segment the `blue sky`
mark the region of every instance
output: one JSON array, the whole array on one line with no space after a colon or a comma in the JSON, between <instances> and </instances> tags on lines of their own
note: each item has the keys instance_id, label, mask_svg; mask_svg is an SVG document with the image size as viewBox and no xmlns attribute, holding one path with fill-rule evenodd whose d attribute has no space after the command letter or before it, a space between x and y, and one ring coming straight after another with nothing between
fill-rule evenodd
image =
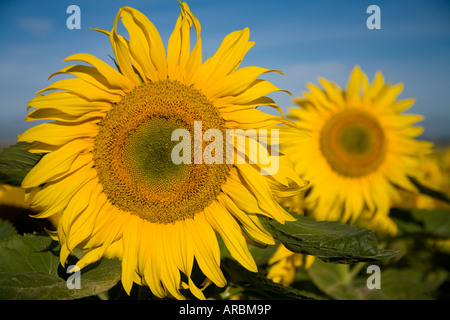
<instances>
[{"instance_id":1,"label":"blue sky","mask_svg":"<svg viewBox=\"0 0 450 320\"><path fill-rule=\"evenodd\" d=\"M376 70L381 70L386 78L394 83L403 82L405 86L401 98L415 97L416 103L409 112L425 115L426 119L422 124L425 128L424 138L435 139L443 137L450 138L450 1L444 0L399 1L353 0L342 1L330 0L270 0L230 0L226 1L208 0L191 0L188 4L201 23L204 53L207 58L214 53L225 36L232 31L249 27L252 39L256 43L244 60L243 65L255 65L283 71L285 75L274 74L263 77L283 89L287 89L295 96L300 96L307 82L317 83L317 79L320 75L345 87L350 72L357 63L372 80ZM0 4L0 24L2 44L0 48L0 144L13 142L18 134L36 124L24 122L27 101L31 100L37 91L49 85L48 76L67 65L61 60L72 54L82 52L91 53L108 62L112 52L108 38L88 27L111 29L116 13L121 6L129 5L145 13L159 30L166 45L179 13L179 5L177 0L92 1L88 0L8 1L2 0ZM74 4L81 8L81 30L70 30L66 27L67 7ZM373 3L381 8L381 30L369 30L366 26L367 15L366 10ZM285 112L292 104L292 97L284 93L275 93L271 95Z\"/></svg>"}]
</instances>

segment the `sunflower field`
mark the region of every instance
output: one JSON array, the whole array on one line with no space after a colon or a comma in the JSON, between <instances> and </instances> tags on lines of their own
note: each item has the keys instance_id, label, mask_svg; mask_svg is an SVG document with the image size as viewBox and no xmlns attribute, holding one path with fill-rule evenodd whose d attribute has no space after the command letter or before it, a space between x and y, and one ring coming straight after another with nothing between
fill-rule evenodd
<instances>
[{"instance_id":1,"label":"sunflower field","mask_svg":"<svg viewBox=\"0 0 450 320\"><path fill-rule=\"evenodd\" d=\"M73 53L66 58L63 69L49 71L52 82L29 101L24 116L33 126L18 135L17 141L0 150L0 299L7 300L245 300L445 300L450 298L450 146L421 139L423 115L408 113L416 99L399 97L405 85L386 80L381 69L371 76L355 63L344 88L323 75L309 81L300 93L292 93L263 78L290 72L240 64L256 42L250 40L249 27L226 34L214 54L203 52L201 23L186 2L180 2L180 12L169 38L164 40L148 15L130 6L120 7L111 30L95 28L111 46L113 54L107 62L89 53ZM270 96L273 92L291 94L293 104L286 113Z\"/></svg>"}]
</instances>

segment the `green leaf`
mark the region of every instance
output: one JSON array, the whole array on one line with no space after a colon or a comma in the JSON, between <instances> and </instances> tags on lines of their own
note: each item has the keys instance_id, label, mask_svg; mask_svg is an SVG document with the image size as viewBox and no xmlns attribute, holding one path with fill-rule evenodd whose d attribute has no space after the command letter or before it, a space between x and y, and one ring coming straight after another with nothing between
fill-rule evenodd
<instances>
[{"instance_id":1,"label":"green leaf","mask_svg":"<svg viewBox=\"0 0 450 320\"><path fill-rule=\"evenodd\" d=\"M69 290L66 280L73 275L61 266L59 262L59 245L47 235L27 235L22 236L16 235L0 242L0 299L49 299L53 300L60 299L76 299L99 294L112 288L120 279L120 261L104 259L97 263L81 270L80 281L80 289L74 288Z\"/></svg>"},{"instance_id":2,"label":"green leaf","mask_svg":"<svg viewBox=\"0 0 450 320\"><path fill-rule=\"evenodd\" d=\"M17 234L17 230L15 228L10 222L6 220L0 219L0 240L7 238L13 235Z\"/></svg>"},{"instance_id":3,"label":"green leaf","mask_svg":"<svg viewBox=\"0 0 450 320\"><path fill-rule=\"evenodd\" d=\"M346 263L352 263L364 261L375 261L388 259L395 256L396 252L391 250L379 250L377 239L372 231L359 227L342 224L336 221L316 221L310 218L298 214L296 221L288 222L282 224L274 220L263 218L262 220L267 230L278 240L283 243L285 247L294 252L314 255L327 262Z\"/></svg>"},{"instance_id":4,"label":"green leaf","mask_svg":"<svg viewBox=\"0 0 450 320\"><path fill-rule=\"evenodd\" d=\"M34 154L23 150L29 146L29 144L25 142L20 142L15 145L11 145L10 147L3 149L0 153L0 183L13 185L17 186L21 185L22 181L27 174L39 161L42 158L43 154Z\"/></svg>"},{"instance_id":5,"label":"green leaf","mask_svg":"<svg viewBox=\"0 0 450 320\"><path fill-rule=\"evenodd\" d=\"M330 297L337 300L359 300L363 299L363 291L366 287L364 282L362 289L360 285L355 285L352 272L348 264L341 264L329 263L316 259L307 272L314 284L323 292ZM355 268L360 268L358 264Z\"/></svg>"},{"instance_id":6,"label":"green leaf","mask_svg":"<svg viewBox=\"0 0 450 320\"><path fill-rule=\"evenodd\" d=\"M367 285L367 281L371 274L366 272L369 265L364 263L355 265L352 269L349 265L327 263L317 259L312 266L308 269L308 274L313 282L319 289L330 297L337 300L420 300L433 298L433 293L447 278L448 273L442 269L427 272L423 270L409 268L398 268L381 266L380 281L380 285L379 289L369 289Z\"/></svg>"},{"instance_id":7,"label":"green leaf","mask_svg":"<svg viewBox=\"0 0 450 320\"><path fill-rule=\"evenodd\" d=\"M450 210L423 210L415 209L411 210L393 209L390 215L402 231L411 234L422 234L428 236L443 238L450 238Z\"/></svg>"},{"instance_id":8,"label":"green leaf","mask_svg":"<svg viewBox=\"0 0 450 320\"><path fill-rule=\"evenodd\" d=\"M59 264L59 255L56 249L56 244L49 236L43 235L36 235L26 234L23 236L17 235L0 242L0 273L27 272L31 272L52 274L56 274L56 271Z\"/></svg>"},{"instance_id":9,"label":"green leaf","mask_svg":"<svg viewBox=\"0 0 450 320\"><path fill-rule=\"evenodd\" d=\"M423 225L424 231L429 234L438 237L450 238L450 210L412 210L412 214L415 220L421 222Z\"/></svg>"},{"instance_id":10,"label":"green leaf","mask_svg":"<svg viewBox=\"0 0 450 320\"><path fill-rule=\"evenodd\" d=\"M372 300L420 300L433 299L433 291L437 289L447 278L447 274L442 270L436 271L430 274L424 275L424 273L418 270L407 268L390 268L382 271L380 276L381 282L381 288L377 290L367 290L365 293L365 298Z\"/></svg>"}]
</instances>

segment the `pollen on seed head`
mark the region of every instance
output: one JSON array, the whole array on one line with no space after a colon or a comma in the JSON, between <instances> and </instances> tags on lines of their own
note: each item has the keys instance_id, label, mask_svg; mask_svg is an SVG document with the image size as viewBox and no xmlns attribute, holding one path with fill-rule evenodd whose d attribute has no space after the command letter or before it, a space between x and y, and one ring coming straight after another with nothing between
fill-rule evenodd
<instances>
[{"instance_id":1,"label":"pollen on seed head","mask_svg":"<svg viewBox=\"0 0 450 320\"><path fill-rule=\"evenodd\" d=\"M173 164L170 156L174 143L171 139L171 133L176 129L185 129L193 134L194 121L202 121L202 130L218 129L225 133L225 122L216 108L200 91L177 82L167 81L150 82L134 89L112 108L99 124L100 128L94 144L94 161L100 182L109 200L119 208L154 223L169 223L194 217L196 213L200 212L216 198L230 171L230 166L226 164L193 164Z\"/></svg>"}]
</instances>

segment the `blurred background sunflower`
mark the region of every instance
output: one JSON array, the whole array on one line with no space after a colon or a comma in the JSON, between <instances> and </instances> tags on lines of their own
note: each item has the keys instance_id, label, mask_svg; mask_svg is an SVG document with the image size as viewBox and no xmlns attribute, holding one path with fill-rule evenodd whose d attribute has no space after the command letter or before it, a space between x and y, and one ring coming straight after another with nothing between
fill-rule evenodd
<instances>
[{"instance_id":1,"label":"blurred background sunflower","mask_svg":"<svg viewBox=\"0 0 450 320\"><path fill-rule=\"evenodd\" d=\"M299 106L291 109L289 115L311 135L311 141L300 144L291 143L284 150L293 160L300 175L311 182L309 190L294 197L279 200L289 211L305 214L319 220L337 220L343 223L362 225L374 231L382 239L390 243L397 235L401 238L405 230L403 225L398 235L398 221L390 218L391 211L404 220L405 212L396 212L400 207L408 210L425 209L448 209L449 182L448 149L434 149L431 143L414 140L423 130L413 126L414 122L422 120L421 116L401 114L414 103L414 99L396 100L404 86L385 84L380 71L371 84L358 66L352 71L346 91L320 77L323 89L308 83L309 92L304 92L304 97L293 99ZM267 277L288 287L301 279L298 275L308 273L313 276L323 265L318 260L317 267L309 271L315 260L313 256L292 252L281 244L268 261ZM427 239L427 246L440 252L449 252L449 239ZM348 281L360 272L361 264L352 271L347 267L327 270L339 272ZM418 188L425 186L442 194L442 199L422 193Z\"/></svg>"},{"instance_id":2,"label":"blurred background sunflower","mask_svg":"<svg viewBox=\"0 0 450 320\"><path fill-rule=\"evenodd\" d=\"M52 221L44 219L34 219L33 216L39 212L31 208L29 204L25 202L25 191L22 187L6 184L0 184L0 220L4 220L9 221L19 234L38 232L42 232L53 227Z\"/></svg>"},{"instance_id":3,"label":"blurred background sunflower","mask_svg":"<svg viewBox=\"0 0 450 320\"><path fill-rule=\"evenodd\" d=\"M289 117L298 123L311 137L301 144L291 143L283 149L294 163L297 171L302 178L311 181L311 186L304 198L304 204L308 214L318 220L337 220L354 225L358 220L368 221L373 229L385 228L387 232L395 233L395 225L386 218L392 203L400 197L399 190L418 191L409 178L417 176L420 162L419 157L430 152L433 144L415 139L424 129L413 125L417 122L423 120L422 116L402 113L413 105L414 99L396 100L403 88L402 84L392 85L384 81L382 74L378 72L371 84L359 67L354 67L345 90L330 81L319 78L322 88L308 83L309 92L304 92L304 97L293 99L299 107L290 109Z\"/></svg>"}]
</instances>

